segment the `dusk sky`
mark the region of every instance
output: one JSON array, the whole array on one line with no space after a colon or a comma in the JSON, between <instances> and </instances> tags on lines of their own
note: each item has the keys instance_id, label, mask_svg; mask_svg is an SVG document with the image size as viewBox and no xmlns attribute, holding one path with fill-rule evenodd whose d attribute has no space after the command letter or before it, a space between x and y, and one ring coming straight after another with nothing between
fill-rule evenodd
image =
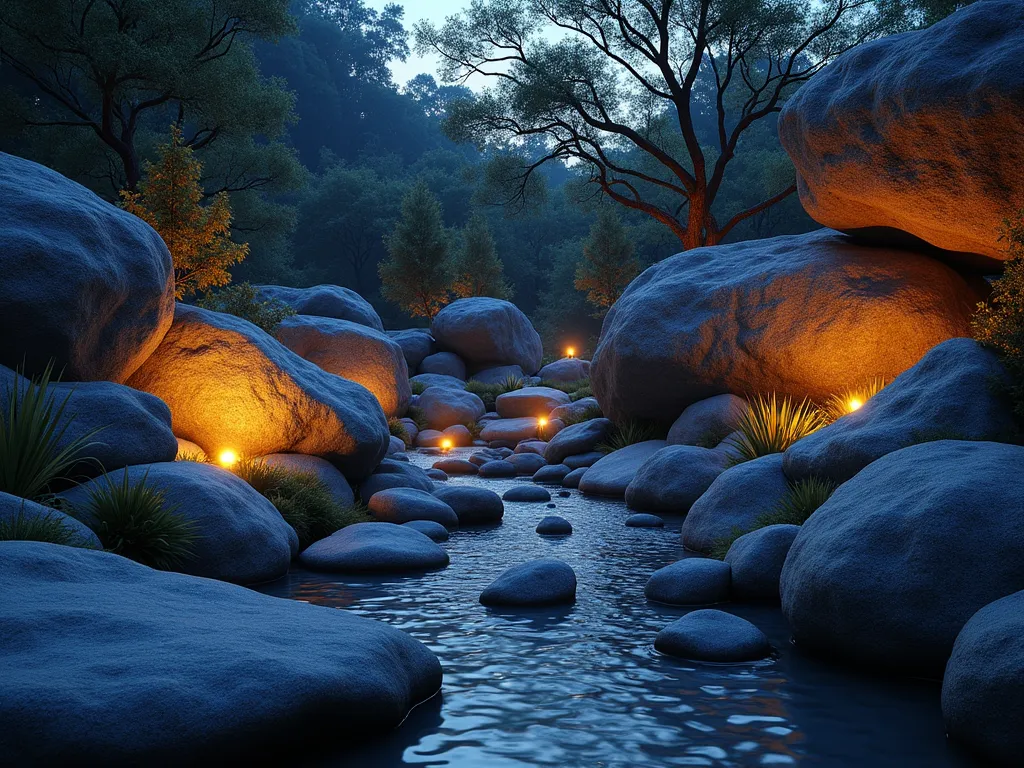
<instances>
[{"instance_id":1,"label":"dusk sky","mask_svg":"<svg viewBox=\"0 0 1024 768\"><path fill-rule=\"evenodd\" d=\"M405 7L404 23L407 30L412 31L414 24L422 19L427 19L437 23L442 23L445 17L456 13L469 4L469 0L407 0L401 4ZM406 62L396 61L392 62L391 67L396 84L403 85L418 73L427 72L436 75L437 61L433 58L424 58L412 54ZM380 10L392 0L368 0L367 5ZM413 42L410 38L410 47L413 47Z\"/></svg>"}]
</instances>

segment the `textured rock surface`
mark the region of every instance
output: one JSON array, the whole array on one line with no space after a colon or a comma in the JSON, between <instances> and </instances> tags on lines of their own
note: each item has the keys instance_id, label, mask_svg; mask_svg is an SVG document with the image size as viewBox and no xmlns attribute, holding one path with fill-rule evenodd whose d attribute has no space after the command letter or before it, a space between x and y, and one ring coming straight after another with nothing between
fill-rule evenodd
<instances>
[{"instance_id":1,"label":"textured rock surface","mask_svg":"<svg viewBox=\"0 0 1024 768\"><path fill-rule=\"evenodd\" d=\"M483 402L477 395L462 390L444 387L430 387L420 396L418 407L422 409L428 428L438 430L442 430L457 424L473 423L486 412Z\"/></svg>"},{"instance_id":2,"label":"textured rock surface","mask_svg":"<svg viewBox=\"0 0 1024 768\"><path fill-rule=\"evenodd\" d=\"M746 620L723 611L711 609L702 609L688 613L659 632L655 641L655 648L660 652L687 659L724 663L758 660L767 657L771 651L768 639L756 626Z\"/></svg>"},{"instance_id":3,"label":"textured rock surface","mask_svg":"<svg viewBox=\"0 0 1024 768\"><path fill-rule=\"evenodd\" d=\"M1009 379L995 353L965 337L943 342L931 350L913 367L903 373L856 411L795 443L785 454L784 470L792 480L818 475L842 483L879 457L915 443L940 438L1010 441L1015 437L1012 407L1000 389Z\"/></svg>"},{"instance_id":4,"label":"textured rock surface","mask_svg":"<svg viewBox=\"0 0 1024 768\"><path fill-rule=\"evenodd\" d=\"M329 462L318 457L298 454L271 454L261 458L269 465L291 470L315 475L328 487L335 502L344 507L349 506L354 503L354 493L351 486L343 475Z\"/></svg>"},{"instance_id":5,"label":"textured rock surface","mask_svg":"<svg viewBox=\"0 0 1024 768\"><path fill-rule=\"evenodd\" d=\"M506 301L483 297L456 300L444 308L432 319L431 332L441 349L454 352L467 362L481 368L503 365L518 365L531 376L540 368L543 351L540 337L526 316L514 305Z\"/></svg>"},{"instance_id":6,"label":"textured rock surface","mask_svg":"<svg viewBox=\"0 0 1024 768\"><path fill-rule=\"evenodd\" d=\"M14 496L0 491L0 523L12 524L19 519L26 522L41 519L58 520L70 535L68 545L102 550L102 544L94 532L87 526L78 520L57 510L29 500Z\"/></svg>"},{"instance_id":7,"label":"textured rock surface","mask_svg":"<svg viewBox=\"0 0 1024 768\"><path fill-rule=\"evenodd\" d=\"M994 600L1024 588L1024 517L1009 511L1024 508L1024 486L1006 480L1017 475L1024 464L1024 447L984 442L941 441L918 445L886 455L843 484L801 527L786 560L781 579L782 607L798 644L859 664L898 669L904 674L940 675L959 631L974 613Z\"/></svg>"},{"instance_id":8,"label":"textured rock surface","mask_svg":"<svg viewBox=\"0 0 1024 768\"><path fill-rule=\"evenodd\" d=\"M645 596L650 600L675 605L704 605L725 601L729 597L731 570L729 564L714 559L690 557L671 564L654 572L645 586Z\"/></svg>"},{"instance_id":9,"label":"textured rock surface","mask_svg":"<svg viewBox=\"0 0 1024 768\"><path fill-rule=\"evenodd\" d=\"M20 641L6 644L0 677L0 752L14 765L211 764L259 762L273 756L285 762L294 759L304 746L319 739L339 737L339 723L347 733L362 736L395 728L413 707L439 690L442 674L438 660L422 644L395 628L339 610L266 596L234 585L152 570L115 555L33 542L4 542L0 566L0 624Z\"/></svg>"},{"instance_id":10,"label":"textured rock surface","mask_svg":"<svg viewBox=\"0 0 1024 768\"><path fill-rule=\"evenodd\" d=\"M543 380L569 383L589 378L590 362L576 358L562 358L546 365L536 374Z\"/></svg>"},{"instance_id":11,"label":"textured rock surface","mask_svg":"<svg viewBox=\"0 0 1024 768\"><path fill-rule=\"evenodd\" d=\"M423 469L406 462L396 461L392 459L384 459L374 470L372 474L359 484L359 493L361 500L365 503L377 492L391 488L412 488L429 492L433 490L433 483Z\"/></svg>"},{"instance_id":12,"label":"textured rock surface","mask_svg":"<svg viewBox=\"0 0 1024 768\"><path fill-rule=\"evenodd\" d=\"M634 280L608 313L591 370L592 386L606 416L616 421L635 416L668 424L690 404L723 393L774 392L823 401L834 393L879 377L889 380L916 363L927 350L950 337L969 335L969 319L983 294L950 267L923 255L892 249L861 246L830 230L695 249L660 261Z\"/></svg>"},{"instance_id":13,"label":"textured rock surface","mask_svg":"<svg viewBox=\"0 0 1024 768\"><path fill-rule=\"evenodd\" d=\"M466 365L459 356L451 352L438 352L428 356L421 361L419 368L420 373L444 375L463 380L467 378Z\"/></svg>"},{"instance_id":14,"label":"textured rock surface","mask_svg":"<svg viewBox=\"0 0 1024 768\"><path fill-rule=\"evenodd\" d=\"M345 573L392 573L433 570L447 566L449 562L448 554L425 534L405 526L384 522L369 522L350 525L325 538L315 542L302 552L299 559L304 566L315 570Z\"/></svg>"},{"instance_id":15,"label":"textured rock surface","mask_svg":"<svg viewBox=\"0 0 1024 768\"><path fill-rule=\"evenodd\" d=\"M172 259L159 235L142 220L106 202L86 188L41 165L0 152L0 275L0 364L15 368L23 364L28 375L40 374L52 357L64 380L109 380L123 383L157 347L175 315Z\"/></svg>"},{"instance_id":16,"label":"textured rock surface","mask_svg":"<svg viewBox=\"0 0 1024 768\"><path fill-rule=\"evenodd\" d=\"M537 418L533 417L522 417L520 418L501 418L487 421L480 434L481 439L488 441L504 441L516 443L520 441L536 437L538 430Z\"/></svg>"},{"instance_id":17,"label":"textured rock surface","mask_svg":"<svg viewBox=\"0 0 1024 768\"><path fill-rule=\"evenodd\" d=\"M490 525L500 523L504 513L504 507L501 498L495 493L487 489L464 486L444 486L433 489L433 494L442 501L449 505L456 512L461 526L484 525Z\"/></svg>"},{"instance_id":18,"label":"textured rock surface","mask_svg":"<svg viewBox=\"0 0 1024 768\"><path fill-rule=\"evenodd\" d=\"M233 316L178 304L174 322L156 351L130 379L130 386L153 394L164 400L171 409L174 434L199 444L207 454L215 456L226 447L246 456L290 452L324 456L351 479L365 477L385 454L389 441L387 422L379 403L366 388L324 371L285 348L277 340L250 323Z\"/></svg>"},{"instance_id":19,"label":"textured rock surface","mask_svg":"<svg viewBox=\"0 0 1024 768\"><path fill-rule=\"evenodd\" d=\"M401 347L406 360L410 376L419 373L419 366L422 360L434 352L434 340L427 329L407 329L394 331L386 331L387 335Z\"/></svg>"},{"instance_id":20,"label":"textured rock surface","mask_svg":"<svg viewBox=\"0 0 1024 768\"><path fill-rule=\"evenodd\" d=\"M747 409L747 403L743 398L730 394L723 394L699 401L687 407L670 428L667 439L670 444L687 445L698 445L708 448L714 447L733 432Z\"/></svg>"},{"instance_id":21,"label":"textured rock surface","mask_svg":"<svg viewBox=\"0 0 1024 768\"><path fill-rule=\"evenodd\" d=\"M585 397L565 405L559 406L551 411L548 417L552 420L558 419L567 422L574 419L588 412L596 411L598 416L600 415L600 406L595 397Z\"/></svg>"},{"instance_id":22,"label":"textured rock surface","mask_svg":"<svg viewBox=\"0 0 1024 768\"><path fill-rule=\"evenodd\" d=\"M499 395L496 399L496 411L504 419L528 417L537 418L542 417L547 418L553 409L571 402L569 395L559 390L548 387L526 387Z\"/></svg>"},{"instance_id":23,"label":"textured rock surface","mask_svg":"<svg viewBox=\"0 0 1024 768\"><path fill-rule=\"evenodd\" d=\"M610 453L589 467L579 484L579 490L586 494L623 499L627 488L644 462L659 450L667 446L664 440L653 440L634 444Z\"/></svg>"},{"instance_id":24,"label":"textured rock surface","mask_svg":"<svg viewBox=\"0 0 1024 768\"><path fill-rule=\"evenodd\" d=\"M192 546L194 557L177 565L176 570L182 573L245 584L269 581L286 574L291 560L293 529L284 520L273 504L245 482L230 472L208 464L183 461L134 466L114 472L111 478L117 484L127 471L130 484L140 483L144 478L147 485L162 492L167 505L195 525L196 539ZM75 515L92 528L96 524L88 512L90 491L106 487L106 478L100 477L65 492L63 496L74 507Z\"/></svg>"},{"instance_id":25,"label":"textured rock surface","mask_svg":"<svg viewBox=\"0 0 1024 768\"><path fill-rule=\"evenodd\" d=\"M780 598L780 577L787 555L799 531L799 525L782 525L766 526L739 537L731 545L724 559L732 568L732 592L734 599L741 600L778 602Z\"/></svg>"},{"instance_id":26,"label":"textured rock surface","mask_svg":"<svg viewBox=\"0 0 1024 768\"><path fill-rule=\"evenodd\" d=\"M279 341L292 351L326 371L364 386L375 396L387 416L402 416L408 407L411 394L407 362L401 347L382 332L351 321L301 315L297 315L283 320L276 334Z\"/></svg>"},{"instance_id":27,"label":"textured rock surface","mask_svg":"<svg viewBox=\"0 0 1024 768\"><path fill-rule=\"evenodd\" d=\"M1007 258L999 236L1002 221L1024 207L1024 151L1014 138L1024 134L1024 71L1019 64L1024 52L1024 7L1014 0L995 0L967 7L924 30L891 36L857 46L817 74L787 102L778 122L781 141L797 168L800 199L807 213L825 226L892 241L904 233L943 249L980 254L992 261Z\"/></svg>"},{"instance_id":28,"label":"textured rock surface","mask_svg":"<svg viewBox=\"0 0 1024 768\"><path fill-rule=\"evenodd\" d=\"M263 285L258 287L265 296L279 300L293 308L298 314L351 321L383 332L383 325L378 315L370 303L353 290L341 286L331 285L322 285L305 288Z\"/></svg>"},{"instance_id":29,"label":"textured rock surface","mask_svg":"<svg viewBox=\"0 0 1024 768\"><path fill-rule=\"evenodd\" d=\"M370 513L379 521L401 524L415 520L427 520L439 523L450 529L457 529L459 524L457 515L451 507L427 491L409 488L393 488L376 492L369 500L367 506Z\"/></svg>"},{"instance_id":30,"label":"textured rock surface","mask_svg":"<svg viewBox=\"0 0 1024 768\"><path fill-rule=\"evenodd\" d=\"M576 588L577 584L575 574L570 566L559 560L551 558L541 558L510 567L497 577L480 595L481 604L489 606L539 606L571 603L575 601Z\"/></svg>"},{"instance_id":31,"label":"textured rock surface","mask_svg":"<svg viewBox=\"0 0 1024 768\"><path fill-rule=\"evenodd\" d=\"M609 419L597 418L571 425L562 430L549 440L545 453L545 458L552 464L558 464L564 462L568 457L593 452L597 446L606 440L612 432L613 424Z\"/></svg>"},{"instance_id":32,"label":"textured rock surface","mask_svg":"<svg viewBox=\"0 0 1024 768\"><path fill-rule=\"evenodd\" d=\"M658 513L686 514L694 503L706 492L713 482L726 469L726 460L722 454L713 450L690 445L669 445L653 454L640 466L625 492L625 500L629 508Z\"/></svg>"}]
</instances>

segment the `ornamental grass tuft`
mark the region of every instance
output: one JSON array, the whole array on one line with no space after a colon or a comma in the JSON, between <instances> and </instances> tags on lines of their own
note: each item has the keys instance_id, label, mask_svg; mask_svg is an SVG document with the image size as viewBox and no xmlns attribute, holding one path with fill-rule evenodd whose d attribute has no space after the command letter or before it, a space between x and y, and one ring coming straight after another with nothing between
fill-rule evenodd
<instances>
[{"instance_id":1,"label":"ornamental grass tuft","mask_svg":"<svg viewBox=\"0 0 1024 768\"><path fill-rule=\"evenodd\" d=\"M729 439L738 454L733 460L734 464L785 451L794 443L828 424L828 417L810 401L806 399L798 402L787 396L779 400L774 393L768 396L759 395L748 400L748 408L740 419L736 430L738 435Z\"/></svg>"}]
</instances>

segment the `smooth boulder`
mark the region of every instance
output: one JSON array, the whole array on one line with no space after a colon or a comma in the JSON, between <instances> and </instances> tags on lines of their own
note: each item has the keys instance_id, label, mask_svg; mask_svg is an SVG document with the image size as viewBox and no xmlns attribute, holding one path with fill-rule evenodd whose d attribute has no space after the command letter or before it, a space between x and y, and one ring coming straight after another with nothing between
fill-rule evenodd
<instances>
[{"instance_id":1,"label":"smooth boulder","mask_svg":"<svg viewBox=\"0 0 1024 768\"><path fill-rule=\"evenodd\" d=\"M567 466L563 464L547 465L539 468L532 477L532 481L536 483L540 483L561 484L565 477L569 475L572 470Z\"/></svg>"},{"instance_id":2,"label":"smooth boulder","mask_svg":"<svg viewBox=\"0 0 1024 768\"><path fill-rule=\"evenodd\" d=\"M549 502L551 499L550 493L545 489L535 485L520 485L512 488L505 492L502 496L503 501L526 502Z\"/></svg>"},{"instance_id":3,"label":"smooth boulder","mask_svg":"<svg viewBox=\"0 0 1024 768\"><path fill-rule=\"evenodd\" d=\"M591 467L608 454L596 450L580 454L570 455L563 459L563 463L572 470L583 469Z\"/></svg>"},{"instance_id":4,"label":"smooth boulder","mask_svg":"<svg viewBox=\"0 0 1024 768\"><path fill-rule=\"evenodd\" d=\"M782 570L792 544L800 530L800 526L785 524L775 524L758 529L737 538L731 545L724 559L732 568L732 596L738 600L780 602L780 582Z\"/></svg>"},{"instance_id":5,"label":"smooth boulder","mask_svg":"<svg viewBox=\"0 0 1024 768\"><path fill-rule=\"evenodd\" d=\"M427 536L433 541L440 543L449 540L450 536L448 529L442 524L429 520L412 520L402 524L404 526L420 532Z\"/></svg>"},{"instance_id":6,"label":"smooth boulder","mask_svg":"<svg viewBox=\"0 0 1024 768\"><path fill-rule=\"evenodd\" d=\"M1000 236L1004 220L1013 218L1024 205L1024 157L1013 137L1024 135L1024 71L1019 64L1024 54L1024 8L1015 0L992 0L963 8L926 29L886 37L857 45L816 74L787 101L777 123L782 144L796 167L799 198L808 214L821 224L877 242L901 242L954 253L940 255L951 260L990 268L1009 257Z\"/></svg>"},{"instance_id":7,"label":"smooth boulder","mask_svg":"<svg viewBox=\"0 0 1024 768\"><path fill-rule=\"evenodd\" d=\"M290 471L310 474L314 475L327 486L334 500L339 506L348 507L354 503L354 493L351 486L342 473L329 462L318 457L298 454L271 454L260 458L270 466L277 467Z\"/></svg>"},{"instance_id":8,"label":"smooth boulder","mask_svg":"<svg viewBox=\"0 0 1024 768\"><path fill-rule=\"evenodd\" d=\"M452 457L439 460L432 465L433 469L440 470L447 475L473 475L478 473L478 466L472 462L465 459Z\"/></svg>"},{"instance_id":9,"label":"smooth boulder","mask_svg":"<svg viewBox=\"0 0 1024 768\"><path fill-rule=\"evenodd\" d=\"M500 497L495 493L487 489L465 486L452 485L433 488L433 495L451 507L455 512L459 519L460 526L489 525L499 524L502 520L504 513L504 506Z\"/></svg>"},{"instance_id":10,"label":"smooth boulder","mask_svg":"<svg viewBox=\"0 0 1024 768\"><path fill-rule=\"evenodd\" d=\"M372 305L356 292L346 287L325 284L306 288L297 288L284 286L262 285L257 287L265 297L278 300L295 310L297 314L350 321L383 332L383 325Z\"/></svg>"},{"instance_id":11,"label":"smooth boulder","mask_svg":"<svg viewBox=\"0 0 1024 768\"><path fill-rule=\"evenodd\" d=\"M422 373L410 378L410 383L422 385L426 389L433 387L440 387L459 390L465 390L465 381L454 377L442 374Z\"/></svg>"},{"instance_id":12,"label":"smooth boulder","mask_svg":"<svg viewBox=\"0 0 1024 768\"><path fill-rule=\"evenodd\" d=\"M979 281L969 282L949 266L924 255L891 248L858 245L839 233L824 229L815 232L697 248L658 262L634 280L607 314L591 371L592 388L606 416L617 422L630 416L669 425L689 404L726 393L775 393L822 402L843 389L880 377L889 381L918 361L930 348L949 338L968 335L975 307L987 291Z\"/></svg>"},{"instance_id":13,"label":"smooth boulder","mask_svg":"<svg viewBox=\"0 0 1024 768\"><path fill-rule=\"evenodd\" d=\"M747 620L723 611L712 609L699 609L691 612L661 630L655 638L655 649L662 653L691 660L721 663L734 663L759 660L771 655L771 646L763 632Z\"/></svg>"},{"instance_id":14,"label":"smooth boulder","mask_svg":"<svg viewBox=\"0 0 1024 768\"><path fill-rule=\"evenodd\" d=\"M549 463L556 464L563 463L568 457L593 452L597 447L608 439L613 430L614 426L610 420L603 418L596 418L568 426L560 431L549 440L545 453L545 457Z\"/></svg>"},{"instance_id":15,"label":"smooth boulder","mask_svg":"<svg viewBox=\"0 0 1024 768\"><path fill-rule=\"evenodd\" d=\"M428 356L421 361L419 368L420 373L444 375L463 380L467 378L466 365L458 355L450 352L437 352Z\"/></svg>"},{"instance_id":16,"label":"smooth boulder","mask_svg":"<svg viewBox=\"0 0 1024 768\"><path fill-rule=\"evenodd\" d=\"M434 352L434 341L427 329L406 329L404 330L393 330L384 332L401 347L406 360L410 377L418 373L421 361Z\"/></svg>"},{"instance_id":17,"label":"smooth boulder","mask_svg":"<svg viewBox=\"0 0 1024 768\"><path fill-rule=\"evenodd\" d=\"M714 481L726 468L725 456L716 451L691 445L669 445L653 454L640 466L625 492L625 500L629 508L657 513L686 514L694 503L705 493Z\"/></svg>"},{"instance_id":18,"label":"smooth boulder","mask_svg":"<svg viewBox=\"0 0 1024 768\"><path fill-rule=\"evenodd\" d=\"M1014 512L1024 508L1024 486L1014 480L1024 463L1024 447L988 442L939 441L909 447L884 456L842 485L802 526L787 556L781 578L782 608L797 644L852 663L897 670L902 674L940 676L958 634L970 617L988 603L1024 588L1024 517Z\"/></svg>"},{"instance_id":19,"label":"smooth boulder","mask_svg":"<svg viewBox=\"0 0 1024 768\"><path fill-rule=\"evenodd\" d=\"M581 481L586 472L589 467L581 467L571 471L563 477L562 482L563 488L569 488L576 489Z\"/></svg>"},{"instance_id":20,"label":"smooth boulder","mask_svg":"<svg viewBox=\"0 0 1024 768\"><path fill-rule=\"evenodd\" d=\"M571 523L561 516L550 515L544 517L536 527L536 533L540 535L559 536L570 535L573 530Z\"/></svg>"},{"instance_id":21,"label":"smooth boulder","mask_svg":"<svg viewBox=\"0 0 1024 768\"><path fill-rule=\"evenodd\" d=\"M573 358L562 358L546 365L536 374L544 381L552 381L562 383L571 383L589 378L590 366L590 361Z\"/></svg>"},{"instance_id":22,"label":"smooth boulder","mask_svg":"<svg viewBox=\"0 0 1024 768\"><path fill-rule=\"evenodd\" d=\"M418 406L422 410L428 429L443 430L457 424L475 423L485 412L484 402L475 394L462 390L437 386L429 388L420 395Z\"/></svg>"},{"instance_id":23,"label":"smooth boulder","mask_svg":"<svg viewBox=\"0 0 1024 768\"><path fill-rule=\"evenodd\" d=\"M664 519L654 514L646 513L634 513L627 517L624 524L628 527L645 528L660 528L664 527Z\"/></svg>"},{"instance_id":24,"label":"smooth boulder","mask_svg":"<svg viewBox=\"0 0 1024 768\"><path fill-rule=\"evenodd\" d=\"M520 365L504 365L502 366L490 367L479 370L472 374L470 380L490 385L497 384L503 384L510 380L522 381L528 378Z\"/></svg>"},{"instance_id":25,"label":"smooth boulder","mask_svg":"<svg viewBox=\"0 0 1024 768\"><path fill-rule=\"evenodd\" d=\"M507 478L514 477L518 474L515 465L505 460L492 460L480 466L478 471L479 477L490 478Z\"/></svg>"},{"instance_id":26,"label":"smooth boulder","mask_svg":"<svg viewBox=\"0 0 1024 768\"><path fill-rule=\"evenodd\" d=\"M161 237L148 224L51 169L16 156L0 153L0 272L0 365L23 369L29 376L40 374L51 360L65 381L109 380L123 384L156 349L174 317L174 274L171 257Z\"/></svg>"},{"instance_id":27,"label":"smooth boulder","mask_svg":"<svg viewBox=\"0 0 1024 768\"><path fill-rule=\"evenodd\" d=\"M362 385L374 395L387 416L401 416L407 411L411 394L407 364L401 347L382 332L351 321L301 315L283 319L276 333L277 339L286 347L325 371Z\"/></svg>"},{"instance_id":28,"label":"smooth boulder","mask_svg":"<svg viewBox=\"0 0 1024 768\"><path fill-rule=\"evenodd\" d=\"M514 305L507 301L485 297L474 297L457 300L447 305L432 319L431 332L440 349L456 353L464 360L480 368L504 365L518 365L528 374L532 375L540 368L543 351L540 337L526 316Z\"/></svg>"},{"instance_id":29,"label":"smooth boulder","mask_svg":"<svg viewBox=\"0 0 1024 768\"><path fill-rule=\"evenodd\" d=\"M729 564L715 559L691 557L673 563L654 572L645 586L645 595L649 600L674 605L706 605L725 601L729 598L731 578L731 569Z\"/></svg>"},{"instance_id":30,"label":"smooth boulder","mask_svg":"<svg viewBox=\"0 0 1024 768\"><path fill-rule=\"evenodd\" d=\"M576 422L585 415L596 413L597 417L601 415L601 410L598 401L593 397L585 397L567 404L559 406L551 411L549 418L553 420L558 419L568 424L570 422Z\"/></svg>"},{"instance_id":31,"label":"smooth boulder","mask_svg":"<svg viewBox=\"0 0 1024 768\"><path fill-rule=\"evenodd\" d=\"M587 469L578 486L580 491L587 495L593 495L624 499L626 490L645 461L667 444L664 440L652 440L630 445L608 454Z\"/></svg>"},{"instance_id":32,"label":"smooth boulder","mask_svg":"<svg viewBox=\"0 0 1024 768\"><path fill-rule=\"evenodd\" d=\"M480 595L480 603L486 606L540 606L570 604L575 601L577 582L575 574L570 566L559 560L551 558L541 558L510 567L499 575Z\"/></svg>"},{"instance_id":33,"label":"smooth boulder","mask_svg":"<svg viewBox=\"0 0 1024 768\"><path fill-rule=\"evenodd\" d=\"M299 555L301 564L313 570L342 573L392 573L428 571L446 567L449 562L448 554L426 535L414 529L388 522L367 522L350 525L311 545Z\"/></svg>"},{"instance_id":34,"label":"smooth boulder","mask_svg":"<svg viewBox=\"0 0 1024 768\"><path fill-rule=\"evenodd\" d=\"M459 523L457 515L451 507L427 491L409 488L392 488L377 492L369 498L367 505L370 514L379 521L400 524L416 520L425 520L439 523L450 529L458 528Z\"/></svg>"},{"instance_id":35,"label":"smooth boulder","mask_svg":"<svg viewBox=\"0 0 1024 768\"><path fill-rule=\"evenodd\" d=\"M553 409L571 402L569 395L557 389L540 386L530 386L498 395L495 401L497 412L502 419L525 418L547 418Z\"/></svg>"},{"instance_id":36,"label":"smooth boulder","mask_svg":"<svg viewBox=\"0 0 1024 768\"><path fill-rule=\"evenodd\" d=\"M488 442L497 441L515 443L536 437L538 433L538 422L536 417L522 417L518 418L500 418L486 421L480 433L480 438Z\"/></svg>"},{"instance_id":37,"label":"smooth boulder","mask_svg":"<svg viewBox=\"0 0 1024 768\"><path fill-rule=\"evenodd\" d=\"M392 459L384 459L374 470L372 474L360 483L358 490L361 500L365 503L375 494L383 490L393 488L411 488L430 492L433 488L433 483L424 470L407 462L396 461Z\"/></svg>"},{"instance_id":38,"label":"smooth boulder","mask_svg":"<svg viewBox=\"0 0 1024 768\"><path fill-rule=\"evenodd\" d=\"M667 438L669 444L701 446L707 448L714 447L736 430L740 420L749 408L745 399L732 394L722 394L690 404L675 421L669 430Z\"/></svg>"},{"instance_id":39,"label":"smooth boulder","mask_svg":"<svg viewBox=\"0 0 1024 768\"><path fill-rule=\"evenodd\" d=\"M517 475L524 476L532 476L543 467L547 465L545 458L535 453L517 453L504 459L516 468Z\"/></svg>"},{"instance_id":40,"label":"smooth boulder","mask_svg":"<svg viewBox=\"0 0 1024 768\"><path fill-rule=\"evenodd\" d=\"M0 543L0 625L20 639L5 645L0 687L0 753L12 765L81 765L234 764L294 761L309 744L338 738L340 725L352 737L387 732L399 725L414 706L434 695L443 680L439 661L422 643L384 623L355 616L347 611L268 596L235 585L150 569L116 555L34 542Z\"/></svg>"}]
</instances>

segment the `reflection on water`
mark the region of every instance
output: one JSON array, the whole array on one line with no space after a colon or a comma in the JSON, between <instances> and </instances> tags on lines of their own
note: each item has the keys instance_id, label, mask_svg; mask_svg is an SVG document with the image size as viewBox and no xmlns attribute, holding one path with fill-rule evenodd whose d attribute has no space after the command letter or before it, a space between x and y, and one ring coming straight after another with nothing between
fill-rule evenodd
<instances>
[{"instance_id":1,"label":"reflection on water","mask_svg":"<svg viewBox=\"0 0 1024 768\"><path fill-rule=\"evenodd\" d=\"M789 644L787 627L777 607L723 605L758 625L771 639L778 653L771 661L727 666L688 663L657 654L652 647L655 633L687 610L647 603L642 592L651 572L680 558L679 520L669 521L664 529L626 528L624 504L581 497L574 491L569 499L553 495L556 511L543 504L507 503L503 526L460 531L444 544L452 559L447 569L419 576L380 578L321 575L299 570L260 589L266 593L346 609L402 629L425 643L441 660L444 670L443 694L416 709L403 726L384 739L356 749L341 748L321 765L534 766L911 766L968 766L947 748L942 729L937 684L877 680L800 656ZM506 566L541 556L558 557L573 566L578 578L577 603L569 609L500 612L480 606L477 596ZM575 533L565 538L538 537L533 528L544 515L555 513L570 519ZM450 482L485 485L501 494L517 481L455 478ZM434 459L416 454L412 460L427 467Z\"/></svg>"}]
</instances>

